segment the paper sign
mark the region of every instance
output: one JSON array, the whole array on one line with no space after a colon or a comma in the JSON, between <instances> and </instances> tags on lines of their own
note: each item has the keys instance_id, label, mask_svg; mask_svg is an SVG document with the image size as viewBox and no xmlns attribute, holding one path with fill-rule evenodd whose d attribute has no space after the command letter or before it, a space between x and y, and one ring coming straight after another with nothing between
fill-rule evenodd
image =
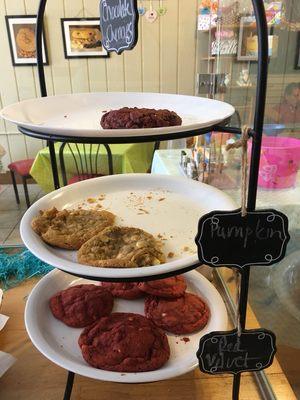
<instances>
[{"instance_id":1,"label":"paper sign","mask_svg":"<svg viewBox=\"0 0 300 400\"><path fill-rule=\"evenodd\" d=\"M257 265L271 265L276 263L284 258L287 244L290 238L288 231L288 220L286 216L280 212L270 209L248 212L246 216L242 217L240 209L232 211L214 211L205 215L200 219L198 227L198 233L195 240L198 248L198 255L200 262L213 267L218 267L225 266L242 268L246 266Z\"/></svg>"},{"instance_id":2,"label":"paper sign","mask_svg":"<svg viewBox=\"0 0 300 400\"><path fill-rule=\"evenodd\" d=\"M276 338L273 332L264 329L250 330L243 330L239 337L236 329L228 332L212 332L204 336L200 340L199 348L197 355L199 362L199 367L202 372L212 374L217 374L230 373L235 374L247 371L259 371L266 368L272 364L274 356L276 352Z\"/></svg>"},{"instance_id":3,"label":"paper sign","mask_svg":"<svg viewBox=\"0 0 300 400\"><path fill-rule=\"evenodd\" d=\"M4 373L14 364L16 360L15 357L14 357L7 353L0 351L0 379ZM9 318L9 317L0 314L0 331L3 329L7 322ZM3 298L3 292L0 288L0 310Z\"/></svg>"},{"instance_id":4,"label":"paper sign","mask_svg":"<svg viewBox=\"0 0 300 400\"><path fill-rule=\"evenodd\" d=\"M0 331L4 328L9 318L10 317L8 317L4 315L0 314Z\"/></svg>"},{"instance_id":5,"label":"paper sign","mask_svg":"<svg viewBox=\"0 0 300 400\"><path fill-rule=\"evenodd\" d=\"M0 379L8 369L16 362L16 358L4 352L0 351Z\"/></svg>"}]
</instances>

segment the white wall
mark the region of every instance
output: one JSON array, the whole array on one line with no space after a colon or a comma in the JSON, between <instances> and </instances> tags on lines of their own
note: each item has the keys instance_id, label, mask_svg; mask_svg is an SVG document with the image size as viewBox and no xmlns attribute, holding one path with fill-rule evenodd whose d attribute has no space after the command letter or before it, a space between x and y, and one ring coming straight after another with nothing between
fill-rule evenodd
<instances>
[{"instance_id":1,"label":"white wall","mask_svg":"<svg viewBox=\"0 0 300 400\"><path fill-rule=\"evenodd\" d=\"M139 40L135 49L120 56L113 53L109 59L86 59L66 60L64 56L60 18L67 17L98 17L99 0L48 0L45 21L46 38L50 61L50 65L45 67L48 95L57 94L96 91L146 91L189 94L195 94L196 36L197 0L162 0L163 5L167 8L167 13L152 24L148 22L142 17L139 23ZM30 67L12 67L4 15L36 14L38 0L0 0L0 33L2 40L0 51L0 107L5 106L12 103L39 96L39 87L36 68ZM38 140L25 137L19 133L14 125L0 121L0 144L6 149L7 153L3 160L5 166L11 161L29 157L34 157L43 144ZM160 0L153 0L153 8L159 8ZM149 0L144 0L143 4L149 8Z\"/></svg>"}]
</instances>

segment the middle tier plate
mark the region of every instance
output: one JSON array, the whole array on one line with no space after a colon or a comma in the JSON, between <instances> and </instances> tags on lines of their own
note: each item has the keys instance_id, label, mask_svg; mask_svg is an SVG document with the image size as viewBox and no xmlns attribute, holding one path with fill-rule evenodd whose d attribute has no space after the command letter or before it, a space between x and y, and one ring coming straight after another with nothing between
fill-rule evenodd
<instances>
[{"instance_id":1,"label":"middle tier plate","mask_svg":"<svg viewBox=\"0 0 300 400\"><path fill-rule=\"evenodd\" d=\"M138 174L129 174L102 177L88 180L64 187L47 195L32 205L23 217L20 228L22 240L30 251L40 259L47 263L64 271L78 275L107 279L134 278L139 278L174 272L198 263L197 249L194 240L197 233L199 217L214 210L232 210L237 208L233 200L223 192L211 186L184 178L162 175ZM116 214L116 225L131 226L143 229L163 241L163 250L167 258L167 262L160 265L137 268L99 268L80 264L77 260L77 252L55 248L46 244L31 228L31 221L40 211L54 207L60 210L80 207L88 209L94 208L101 203L101 210L107 210Z\"/></svg>"}]
</instances>

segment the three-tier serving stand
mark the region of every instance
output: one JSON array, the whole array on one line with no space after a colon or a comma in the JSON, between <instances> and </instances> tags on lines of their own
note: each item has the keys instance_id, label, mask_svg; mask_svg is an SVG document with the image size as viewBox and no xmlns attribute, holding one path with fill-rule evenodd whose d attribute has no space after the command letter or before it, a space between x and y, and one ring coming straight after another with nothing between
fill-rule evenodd
<instances>
[{"instance_id":1,"label":"three-tier serving stand","mask_svg":"<svg viewBox=\"0 0 300 400\"><path fill-rule=\"evenodd\" d=\"M268 60L268 33L263 0L252 0L257 24L258 38L258 62L257 83L255 111L253 126L249 134L252 138L253 142L251 157L247 208L249 212L255 210L256 202L258 175L266 95ZM19 126L18 129L24 134L34 138L46 140L49 148L50 156L52 167L54 185L55 189L59 189L59 181L58 170L54 146L55 142L81 143L92 144L116 144L150 142L154 142L158 143L161 141L198 136L212 131L223 132L227 132L235 134L241 134L241 129L233 127L226 127L228 120L223 120L222 122L212 126L207 126L203 128L194 130L189 130L182 132L172 132L172 129L166 134L156 134L154 130L152 135L131 137L121 136L115 136L112 130L111 137L75 137L65 136L58 133L57 135L39 132ZM42 40L43 22L47 0L41 0L38 8L36 34L38 69L40 88L42 97L47 97L47 92L43 63L42 44ZM187 267L181 268L176 271L142 278L114 278L110 279L101 277L93 277L81 275L76 275L93 280L127 281L147 280L160 279L169 276L180 274L196 268L201 264L199 262ZM245 329L248 291L250 271L250 267L246 267L242 281L239 303L241 328ZM266 383L264 372L255 372L255 376L267 398L274 398ZM69 372L64 396L64 400L70 399L74 378L74 372ZM240 383L240 374L236 374L233 379L233 398L238 400Z\"/></svg>"}]
</instances>

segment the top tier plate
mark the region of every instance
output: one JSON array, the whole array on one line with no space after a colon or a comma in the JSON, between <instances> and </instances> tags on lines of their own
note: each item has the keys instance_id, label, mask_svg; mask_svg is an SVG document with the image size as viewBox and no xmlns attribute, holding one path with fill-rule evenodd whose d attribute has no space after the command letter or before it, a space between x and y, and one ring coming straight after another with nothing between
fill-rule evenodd
<instances>
[{"instance_id":1,"label":"top tier plate","mask_svg":"<svg viewBox=\"0 0 300 400\"><path fill-rule=\"evenodd\" d=\"M229 104L214 100L199 97L168 94L150 93L128 93L106 92L104 93L92 93L64 95L40 98L23 101L6 107L1 112L1 116L5 119L16 124L21 127L26 128L39 133L71 137L124 137L151 136L166 135L211 127L227 119L233 115L236 110ZM125 129L107 130L101 128L100 121L104 111L126 107L165 109L173 110L182 118L183 122L181 126L148 129Z\"/></svg>"}]
</instances>

